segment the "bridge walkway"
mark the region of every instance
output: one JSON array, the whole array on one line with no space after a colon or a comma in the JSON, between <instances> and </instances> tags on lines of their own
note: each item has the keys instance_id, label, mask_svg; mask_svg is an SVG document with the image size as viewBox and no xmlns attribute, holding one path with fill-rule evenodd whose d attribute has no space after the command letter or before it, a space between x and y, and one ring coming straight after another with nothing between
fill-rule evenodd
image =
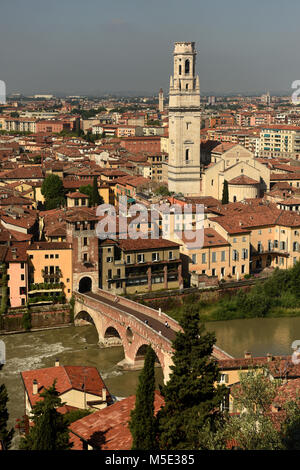
<instances>
[{"instance_id":1,"label":"bridge walkway","mask_svg":"<svg viewBox=\"0 0 300 470\"><path fill-rule=\"evenodd\" d=\"M85 292L84 295L98 301L105 303L105 304L118 309L135 317L144 322L147 321L147 325L157 332L161 331L162 336L172 341L175 340L176 332L169 327L166 327L164 323L147 315L136 310L123 305L119 303L106 298L100 294L92 292Z\"/></svg>"}]
</instances>

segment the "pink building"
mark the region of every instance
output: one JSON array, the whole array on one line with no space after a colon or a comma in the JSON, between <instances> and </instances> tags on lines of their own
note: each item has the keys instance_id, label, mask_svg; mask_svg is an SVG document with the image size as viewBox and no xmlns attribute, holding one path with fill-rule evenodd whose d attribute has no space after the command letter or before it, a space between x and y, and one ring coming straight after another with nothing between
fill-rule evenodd
<instances>
[{"instance_id":1,"label":"pink building","mask_svg":"<svg viewBox=\"0 0 300 470\"><path fill-rule=\"evenodd\" d=\"M16 243L8 247L6 255L5 260L7 266L8 284L8 296L10 303L10 307L19 307L26 304L27 296L27 282L28 276L27 253L26 248L27 250L28 243Z\"/></svg>"}]
</instances>

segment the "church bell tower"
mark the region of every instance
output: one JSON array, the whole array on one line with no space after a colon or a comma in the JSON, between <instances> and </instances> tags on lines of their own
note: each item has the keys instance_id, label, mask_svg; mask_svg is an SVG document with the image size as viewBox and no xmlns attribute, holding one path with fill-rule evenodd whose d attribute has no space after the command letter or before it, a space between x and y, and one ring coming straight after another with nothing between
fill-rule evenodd
<instances>
[{"instance_id":1,"label":"church bell tower","mask_svg":"<svg viewBox=\"0 0 300 470\"><path fill-rule=\"evenodd\" d=\"M176 42L174 48L174 72L170 79L169 104L169 149L168 172L168 190L177 193L181 193L186 196L195 196L200 194L200 131L201 125L200 102L200 92L199 77L195 75L195 68L196 54L194 42Z\"/></svg>"}]
</instances>

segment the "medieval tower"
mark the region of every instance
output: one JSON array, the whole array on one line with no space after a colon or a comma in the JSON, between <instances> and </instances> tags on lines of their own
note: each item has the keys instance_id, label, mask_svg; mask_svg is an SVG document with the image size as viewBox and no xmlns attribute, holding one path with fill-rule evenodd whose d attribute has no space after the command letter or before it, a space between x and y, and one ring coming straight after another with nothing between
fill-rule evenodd
<instances>
[{"instance_id":1,"label":"medieval tower","mask_svg":"<svg viewBox=\"0 0 300 470\"><path fill-rule=\"evenodd\" d=\"M200 102L200 92L199 77L195 75L195 70L196 54L194 42L176 42L174 49L174 74L170 78L169 105L169 150L168 173L168 187L170 191L188 196L195 196L200 194L200 131L201 125Z\"/></svg>"},{"instance_id":2,"label":"medieval tower","mask_svg":"<svg viewBox=\"0 0 300 470\"><path fill-rule=\"evenodd\" d=\"M164 99L162 87L159 92L159 112L162 113L164 109Z\"/></svg>"}]
</instances>

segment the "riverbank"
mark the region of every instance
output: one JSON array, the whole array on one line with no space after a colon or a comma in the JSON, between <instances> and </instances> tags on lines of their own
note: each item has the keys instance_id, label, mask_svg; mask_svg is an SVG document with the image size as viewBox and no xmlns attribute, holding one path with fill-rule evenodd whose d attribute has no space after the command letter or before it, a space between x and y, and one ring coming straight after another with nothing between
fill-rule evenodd
<instances>
[{"instance_id":1,"label":"riverbank","mask_svg":"<svg viewBox=\"0 0 300 470\"><path fill-rule=\"evenodd\" d=\"M20 332L20 333L28 331L36 331L63 325L68 325L72 323L72 314L70 310L70 306L67 304L54 304L50 305L46 305L27 308L22 307L15 309L9 309L8 313L5 314L0 317L0 334L15 333Z\"/></svg>"}]
</instances>

